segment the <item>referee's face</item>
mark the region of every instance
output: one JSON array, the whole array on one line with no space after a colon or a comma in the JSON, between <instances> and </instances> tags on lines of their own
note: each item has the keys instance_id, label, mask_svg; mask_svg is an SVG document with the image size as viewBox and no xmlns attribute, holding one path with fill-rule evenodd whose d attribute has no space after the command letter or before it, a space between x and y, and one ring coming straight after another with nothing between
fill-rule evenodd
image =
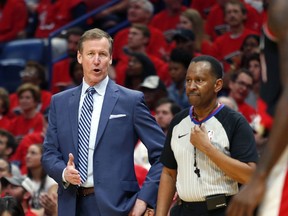
<instances>
[{"instance_id":1,"label":"referee's face","mask_svg":"<svg viewBox=\"0 0 288 216\"><path fill-rule=\"evenodd\" d=\"M223 84L221 79L216 79L212 72L211 71L211 66L209 62L205 61L200 61L198 62L192 62L189 67L187 71L186 78L186 93L189 101L191 105L192 105L196 108L204 108L208 106L212 103L217 99L217 92L221 89L222 85Z\"/></svg>"}]
</instances>

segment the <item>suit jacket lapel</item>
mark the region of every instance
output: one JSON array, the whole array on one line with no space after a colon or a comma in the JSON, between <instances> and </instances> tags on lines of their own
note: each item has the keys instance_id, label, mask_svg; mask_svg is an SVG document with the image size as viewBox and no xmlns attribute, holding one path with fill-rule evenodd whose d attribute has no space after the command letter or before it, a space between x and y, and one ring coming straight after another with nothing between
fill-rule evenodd
<instances>
[{"instance_id":1,"label":"suit jacket lapel","mask_svg":"<svg viewBox=\"0 0 288 216\"><path fill-rule=\"evenodd\" d=\"M73 142L75 149L76 152L78 152L78 119L79 105L81 93L82 85L78 86L80 87L75 88L75 89L72 93L70 98L69 99L69 107L68 105L69 118L72 131L72 136ZM77 158L77 155L75 155L73 156Z\"/></svg>"},{"instance_id":2,"label":"suit jacket lapel","mask_svg":"<svg viewBox=\"0 0 288 216\"><path fill-rule=\"evenodd\" d=\"M104 99L101 113L100 117L99 124L96 141L95 148L96 148L102 136L108 122L110 116L118 98L119 97L118 92L118 88L116 84L113 81L109 80L106 90Z\"/></svg>"}]
</instances>

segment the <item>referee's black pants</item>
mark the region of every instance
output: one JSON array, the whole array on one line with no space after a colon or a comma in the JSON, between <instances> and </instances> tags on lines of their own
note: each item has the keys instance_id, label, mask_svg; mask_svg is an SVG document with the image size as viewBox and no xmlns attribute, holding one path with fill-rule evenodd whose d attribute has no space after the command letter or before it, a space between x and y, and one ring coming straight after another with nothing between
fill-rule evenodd
<instances>
[{"instance_id":1,"label":"referee's black pants","mask_svg":"<svg viewBox=\"0 0 288 216\"><path fill-rule=\"evenodd\" d=\"M225 216L225 214L227 206L217 209L208 211L210 210L207 209L207 205L205 201L201 202L187 202L181 201L181 204L177 204L173 207L171 208L170 212L170 216ZM231 197L229 197L227 201L228 204L229 202Z\"/></svg>"}]
</instances>

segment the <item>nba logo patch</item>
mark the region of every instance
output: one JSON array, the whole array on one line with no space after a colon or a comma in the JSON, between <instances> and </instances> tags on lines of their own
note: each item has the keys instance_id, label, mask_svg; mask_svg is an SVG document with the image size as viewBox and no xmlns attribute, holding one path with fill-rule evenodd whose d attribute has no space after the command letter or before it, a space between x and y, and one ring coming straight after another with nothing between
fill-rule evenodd
<instances>
[{"instance_id":1,"label":"nba logo patch","mask_svg":"<svg viewBox=\"0 0 288 216\"><path fill-rule=\"evenodd\" d=\"M214 136L214 131L213 130L209 130L208 133L208 137L211 142L212 140L212 139Z\"/></svg>"}]
</instances>

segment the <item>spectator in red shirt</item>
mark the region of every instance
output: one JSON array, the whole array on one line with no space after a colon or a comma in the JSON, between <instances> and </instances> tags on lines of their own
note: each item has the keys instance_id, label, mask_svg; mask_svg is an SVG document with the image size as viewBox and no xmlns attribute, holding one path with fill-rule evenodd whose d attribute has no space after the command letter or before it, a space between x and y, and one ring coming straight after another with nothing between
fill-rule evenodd
<instances>
[{"instance_id":1,"label":"spectator in red shirt","mask_svg":"<svg viewBox=\"0 0 288 216\"><path fill-rule=\"evenodd\" d=\"M237 104L238 108L238 111L243 114L243 115L249 123L253 123L252 122L256 116L256 110L251 106L246 103L245 100L253 86L253 76L251 72L246 69L241 69L231 74L231 79L229 83L230 92L229 93L229 97L233 98Z\"/></svg>"},{"instance_id":2,"label":"spectator in red shirt","mask_svg":"<svg viewBox=\"0 0 288 216\"><path fill-rule=\"evenodd\" d=\"M52 76L51 90L53 94L54 94L60 91L60 89L66 88L66 87L70 85L72 81L69 73L70 69L70 66L71 62L77 60L76 55L77 57L78 42L83 32L82 28L76 27L74 28L68 29L68 30L65 35L65 37L67 40L67 57L57 62L53 65Z\"/></svg>"},{"instance_id":3,"label":"spectator in red shirt","mask_svg":"<svg viewBox=\"0 0 288 216\"><path fill-rule=\"evenodd\" d=\"M179 28L186 29L193 31L193 32L195 36L195 41L194 43L195 47L195 51L202 54L210 54L211 52L211 48L212 44L205 34L204 33L204 22L198 11L193 9L188 9L181 13L180 18L180 22L178 26Z\"/></svg>"},{"instance_id":4,"label":"spectator in red shirt","mask_svg":"<svg viewBox=\"0 0 288 216\"><path fill-rule=\"evenodd\" d=\"M249 29L245 27L244 22L247 17L247 12L244 4L237 0L228 0L224 7L225 13L225 21L229 26L230 30L217 38L213 43L212 48L212 52L211 54L224 64L224 72L228 72L235 69L234 65L239 65L241 60L241 54L240 50L244 40L248 34L257 34L256 32Z\"/></svg>"},{"instance_id":5,"label":"spectator in red shirt","mask_svg":"<svg viewBox=\"0 0 288 216\"><path fill-rule=\"evenodd\" d=\"M153 10L154 12L153 6L149 0L130 0L127 12L127 20L132 24L140 24L147 25L149 29L151 37L148 44L146 48L146 52L154 55L160 58L165 56L167 48L167 44L164 36L160 30L148 24L153 16ZM116 62L121 58L123 48L128 42L129 27L123 29L116 33L114 38L113 53L113 61Z\"/></svg>"},{"instance_id":6,"label":"spectator in red shirt","mask_svg":"<svg viewBox=\"0 0 288 216\"><path fill-rule=\"evenodd\" d=\"M11 127L10 129L11 133L15 136L18 142L22 139L24 135L35 132L42 132L44 126L44 122L43 115L39 112L37 111L37 107L41 100L40 91L38 87L30 83L25 83L27 84L23 84L17 89L17 93L19 100L20 112L18 116L14 117L11 123Z\"/></svg>"},{"instance_id":7,"label":"spectator in red shirt","mask_svg":"<svg viewBox=\"0 0 288 216\"><path fill-rule=\"evenodd\" d=\"M133 52L143 53L145 55L151 60L155 67L157 73L163 82L168 83L170 83L170 77L168 73L168 64L161 59L154 55L146 52L146 48L149 43L149 42L151 35L148 27L142 24L133 24L129 29L128 39L128 43L127 44L123 49L126 49L126 51ZM125 71L127 70L129 58L127 55L125 55L123 50L122 49L122 54L117 62L115 67L116 73L116 82L119 84L123 85L125 77Z\"/></svg>"},{"instance_id":8,"label":"spectator in red shirt","mask_svg":"<svg viewBox=\"0 0 288 216\"><path fill-rule=\"evenodd\" d=\"M55 31L61 27L77 18L78 18L86 13L86 6L83 0L40 0L36 10L38 15L38 23L35 34L35 37L40 38L47 38L51 32Z\"/></svg>"},{"instance_id":9,"label":"spectator in red shirt","mask_svg":"<svg viewBox=\"0 0 288 216\"><path fill-rule=\"evenodd\" d=\"M232 1L230 0L217 0L217 2L211 9L206 21L205 28L205 32L209 35L211 40L213 41L218 37L229 30L229 27L227 22L224 17L225 17L224 7L226 3ZM246 12L245 27L259 34L261 29L262 23L261 17L259 13L251 6L249 4L243 3L243 0L237 0L238 2L242 2L246 11L248 12Z\"/></svg>"},{"instance_id":10,"label":"spectator in red shirt","mask_svg":"<svg viewBox=\"0 0 288 216\"><path fill-rule=\"evenodd\" d=\"M20 38L24 31L27 25L28 19L28 14L26 6L24 0L0 0L0 43L2 43Z\"/></svg>"},{"instance_id":11,"label":"spectator in red shirt","mask_svg":"<svg viewBox=\"0 0 288 216\"><path fill-rule=\"evenodd\" d=\"M129 52L128 50L127 55L129 55L128 66L125 72L124 83L123 85L128 88L138 90L140 85L146 77L147 77L151 75L156 75L156 71L155 67L153 63L145 54L137 52Z\"/></svg>"},{"instance_id":12,"label":"spectator in red shirt","mask_svg":"<svg viewBox=\"0 0 288 216\"><path fill-rule=\"evenodd\" d=\"M45 114L44 122L44 126L42 131L40 132L36 132L25 135L21 141L20 142L14 154L12 155L11 160L12 161L17 162L18 165L22 174L27 174L26 159L27 152L29 147L33 144L38 143L43 143L46 134L46 130L48 125L48 109Z\"/></svg>"},{"instance_id":13,"label":"spectator in red shirt","mask_svg":"<svg viewBox=\"0 0 288 216\"><path fill-rule=\"evenodd\" d=\"M248 62L247 62L251 55L255 54L260 52L260 36L258 35L252 34L248 34L250 35L247 35L245 39L244 39L240 49L242 53L241 54L241 67L246 67L247 69Z\"/></svg>"},{"instance_id":14,"label":"spectator in red shirt","mask_svg":"<svg viewBox=\"0 0 288 216\"><path fill-rule=\"evenodd\" d=\"M48 107L49 107L52 95L50 91L46 90L47 87L46 76L45 68L40 64L36 62L32 61L28 61L26 64L25 69L20 73L21 79L22 84L26 83L30 83L35 85L39 87L40 88L41 98L41 102L36 109L42 113L44 113ZM20 111L19 102L19 101L17 93L14 93L10 94L10 113L14 113Z\"/></svg>"},{"instance_id":15,"label":"spectator in red shirt","mask_svg":"<svg viewBox=\"0 0 288 216\"><path fill-rule=\"evenodd\" d=\"M162 31L163 32L165 32L172 29L176 29L179 22L180 13L186 10L186 6L182 6L182 1L176 0L164 0L165 5L165 9L154 15L154 16L152 19L150 24L154 27Z\"/></svg>"},{"instance_id":16,"label":"spectator in red shirt","mask_svg":"<svg viewBox=\"0 0 288 216\"><path fill-rule=\"evenodd\" d=\"M12 200L11 196L12 197L18 201L22 205L25 215L26 216L35 216L39 215L40 212L34 209L32 209L29 203L31 199L33 192L32 187L33 183L31 181L28 177L20 176L21 177L14 176L12 177L5 177L1 178L1 183L3 186L3 192L4 196L8 196L3 198Z\"/></svg>"}]
</instances>

